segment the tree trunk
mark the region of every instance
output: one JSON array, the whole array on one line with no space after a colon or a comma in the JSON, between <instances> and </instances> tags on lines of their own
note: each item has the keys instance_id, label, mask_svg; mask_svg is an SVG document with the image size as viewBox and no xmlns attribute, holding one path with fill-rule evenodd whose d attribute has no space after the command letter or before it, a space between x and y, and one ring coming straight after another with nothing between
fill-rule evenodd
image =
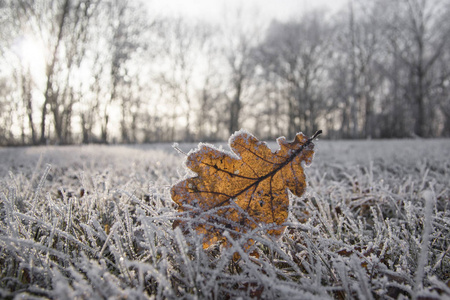
<instances>
[{"instance_id":1,"label":"tree trunk","mask_svg":"<svg viewBox=\"0 0 450 300\"><path fill-rule=\"evenodd\" d=\"M70 0L66 0L64 4L60 22L58 25L58 33L56 43L53 49L51 63L47 64L47 68L46 72L47 78L46 89L44 94L45 98L42 110L41 125L41 136L40 141L43 145L46 141L45 133L47 110L49 104L54 108L58 106L57 101L59 97L55 94L53 80L54 73L57 60L58 51L63 35L63 29L70 7ZM59 129L58 128L59 117L55 115L55 129L58 133Z\"/></svg>"},{"instance_id":2,"label":"tree trunk","mask_svg":"<svg viewBox=\"0 0 450 300\"><path fill-rule=\"evenodd\" d=\"M235 84L236 90L235 95L231 103L230 108L229 129L229 133L230 135L234 133L236 131L240 129L239 126L239 116L241 108L241 103L242 85L242 81L240 80Z\"/></svg>"},{"instance_id":3,"label":"tree trunk","mask_svg":"<svg viewBox=\"0 0 450 300\"><path fill-rule=\"evenodd\" d=\"M108 130L109 116L105 110L104 118L103 119L103 123L101 127L101 142L103 143L107 143L108 135Z\"/></svg>"},{"instance_id":4,"label":"tree trunk","mask_svg":"<svg viewBox=\"0 0 450 300\"><path fill-rule=\"evenodd\" d=\"M289 136L293 136L295 135L297 131L296 127L296 121L295 106L294 104L295 100L295 96L293 95L291 95L290 100L288 103L289 110L288 111L289 122L288 125L288 134Z\"/></svg>"},{"instance_id":5,"label":"tree trunk","mask_svg":"<svg viewBox=\"0 0 450 300\"><path fill-rule=\"evenodd\" d=\"M364 133L364 137L367 138L371 138L375 136L374 128L373 103L373 99L368 95L366 95L365 100L365 116Z\"/></svg>"},{"instance_id":6,"label":"tree trunk","mask_svg":"<svg viewBox=\"0 0 450 300\"><path fill-rule=\"evenodd\" d=\"M28 118L29 128L30 126L32 144L35 145L37 142L36 131L34 126L33 117L32 95L31 92L31 74L29 69L26 75L22 73L22 93L24 104Z\"/></svg>"}]
</instances>

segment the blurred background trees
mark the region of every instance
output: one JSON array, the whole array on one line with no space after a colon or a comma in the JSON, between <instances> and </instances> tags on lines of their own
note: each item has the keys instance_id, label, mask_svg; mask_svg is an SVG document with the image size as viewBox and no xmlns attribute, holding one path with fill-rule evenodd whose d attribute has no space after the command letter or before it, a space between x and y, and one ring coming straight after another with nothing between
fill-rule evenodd
<instances>
[{"instance_id":1,"label":"blurred background trees","mask_svg":"<svg viewBox=\"0 0 450 300\"><path fill-rule=\"evenodd\" d=\"M95 0L0 0L0 145L91 143L125 143L212 140L223 140L243 126L263 139L283 135L291 137L298 131L311 133L320 128L330 138L450 137L450 2L443 0L385 0L365 1L351 0L338 12L331 14L321 10L304 11L286 21L261 22L256 13L244 15L242 10L226 12L228 17L216 24L193 20L181 16L163 17L151 12L151 6L139 1Z\"/></svg>"}]
</instances>

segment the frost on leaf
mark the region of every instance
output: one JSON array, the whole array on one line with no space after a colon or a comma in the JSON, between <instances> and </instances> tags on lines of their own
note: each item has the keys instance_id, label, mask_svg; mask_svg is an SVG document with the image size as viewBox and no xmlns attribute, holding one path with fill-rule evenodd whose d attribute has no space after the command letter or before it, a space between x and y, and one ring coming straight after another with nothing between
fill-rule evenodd
<instances>
[{"instance_id":1,"label":"frost on leaf","mask_svg":"<svg viewBox=\"0 0 450 300\"><path fill-rule=\"evenodd\" d=\"M293 142L288 142L283 136L277 140L280 149L273 153L264 142L260 142L248 132L242 130L235 133L229 140L229 145L233 153L229 153L218 150L209 145L200 144L198 149L189 153L186 162L186 166L198 175L182 181L172 186L171 192L172 200L178 204L180 212L187 212L196 231L204 236L203 247L207 248L219 241L223 241L227 245L226 239L223 234L227 230L232 238L236 238L249 231L262 226L270 236L277 238L283 233L285 228L283 224L288 217L289 203L287 188L298 197L304 193L306 186L302 163L307 165L311 163L314 152L313 140L320 132L310 138L298 132ZM176 221L175 225L181 225L186 230L187 223L185 219ZM254 243L249 240L247 247Z\"/></svg>"}]
</instances>

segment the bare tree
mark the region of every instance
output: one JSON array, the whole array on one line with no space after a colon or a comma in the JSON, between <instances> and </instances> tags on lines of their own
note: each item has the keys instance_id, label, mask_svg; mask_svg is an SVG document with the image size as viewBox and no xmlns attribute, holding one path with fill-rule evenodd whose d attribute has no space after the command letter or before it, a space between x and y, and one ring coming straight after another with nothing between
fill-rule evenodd
<instances>
[{"instance_id":1,"label":"bare tree","mask_svg":"<svg viewBox=\"0 0 450 300\"><path fill-rule=\"evenodd\" d=\"M224 94L228 101L228 106L227 108L229 117L228 124L228 132L231 134L240 129L241 116L241 112L243 108L245 96L250 90L255 73L256 62L254 58L255 48L259 43L262 34L261 27L256 20L257 16L254 17L251 24L246 20L243 14L243 8L239 8L235 15L236 19L232 22L226 19L226 26L223 30L225 45L224 43L223 54L225 59L225 63L228 68L228 74L229 86Z\"/></svg>"},{"instance_id":2,"label":"bare tree","mask_svg":"<svg viewBox=\"0 0 450 300\"><path fill-rule=\"evenodd\" d=\"M157 81L161 85L162 89L161 99L167 99L169 127L169 135L172 140L181 138L186 141L191 141L194 137L193 130L196 109L195 106L195 91L198 83L194 80L201 77L198 73L198 65L204 63L201 52L210 34L205 29L206 25L199 23L192 23L180 18L169 18L165 20L163 55L160 62L167 67L159 71ZM178 138L176 128L183 123L183 130Z\"/></svg>"},{"instance_id":3,"label":"bare tree","mask_svg":"<svg viewBox=\"0 0 450 300\"><path fill-rule=\"evenodd\" d=\"M437 84L433 87L431 92L431 96L438 103L437 107L439 107L441 112L442 112L442 116L437 116L438 120L442 118L442 122L440 122L436 131L440 130L440 136L450 137L450 63L450 47L446 47L443 54L439 59L436 65L436 72L439 79ZM447 13L450 18L450 8Z\"/></svg>"},{"instance_id":4,"label":"bare tree","mask_svg":"<svg viewBox=\"0 0 450 300\"><path fill-rule=\"evenodd\" d=\"M393 1L385 1L381 3L387 12L392 12L392 16L388 15L390 23L386 26L389 46L397 61L397 66L405 70L407 77L402 81L398 78L390 77L389 79L401 88L405 97L412 108L412 115L415 121L411 130L415 135L423 137L432 135L431 128L435 104L431 95L433 87L448 79L448 75L443 77L436 72L436 65L444 54L445 49L450 46L450 26L447 21L449 5L446 1L412 0ZM388 71L386 74L392 73Z\"/></svg>"},{"instance_id":5,"label":"bare tree","mask_svg":"<svg viewBox=\"0 0 450 300\"><path fill-rule=\"evenodd\" d=\"M111 107L120 97L120 89L126 85L128 80L127 71L127 63L131 58L132 54L136 47L131 39L133 33L129 26L132 22L132 16L133 12L126 2L118 1L112 1L108 6L106 12L107 26L105 34L106 38L105 44L109 58L106 62L109 66L109 87L108 92L109 94L105 100L101 114L102 123L101 128L101 141L105 143L108 142L108 128L110 120L110 111ZM121 122L121 134L123 139L127 135L125 123ZM125 111L122 109L122 119L124 119ZM122 108L125 107L122 102Z\"/></svg>"},{"instance_id":6,"label":"bare tree","mask_svg":"<svg viewBox=\"0 0 450 300\"><path fill-rule=\"evenodd\" d=\"M201 85L197 88L196 97L198 101L199 110L197 114L197 119L196 123L197 131L197 138L201 140L216 140L220 138L222 129L226 122L223 117L226 104L224 94L225 86L223 80L225 75L221 73L220 57L221 53L220 44L218 40L222 37L214 32L218 29L210 26L205 28L203 34L206 38L200 53L204 59L203 68L200 68Z\"/></svg>"},{"instance_id":7,"label":"bare tree","mask_svg":"<svg viewBox=\"0 0 450 300\"><path fill-rule=\"evenodd\" d=\"M80 118L80 124L82 135L82 143L87 144L99 140L95 137L94 130L94 126L100 121L98 117L100 115L99 110L102 100L106 98L107 91L103 80L105 64L101 58L106 58L99 52L94 55L92 62L91 72L92 80L88 82L88 86L87 90L90 91L82 97L79 102L80 106L79 110Z\"/></svg>"},{"instance_id":8,"label":"bare tree","mask_svg":"<svg viewBox=\"0 0 450 300\"><path fill-rule=\"evenodd\" d=\"M300 22L293 21L284 23L272 22L265 39L260 48L260 62L266 71L276 74L282 81L287 92L288 133L292 136L301 128L308 132L317 128L317 124L325 97L321 92L320 87L325 79L324 75L326 60L329 51L328 46L331 32L326 25L319 21L319 14L310 14L309 17L304 16Z\"/></svg>"},{"instance_id":9,"label":"bare tree","mask_svg":"<svg viewBox=\"0 0 450 300\"><path fill-rule=\"evenodd\" d=\"M380 36L377 18L372 9L367 7L367 3L356 3L350 0L346 9L342 11L335 27L337 31L334 40L333 58L330 62L330 79L332 83L332 93L339 101L335 104L340 107L337 111L340 115L340 136L349 138L372 137L378 134L375 129L375 98L376 89L380 84L380 80L376 70L376 60L380 54Z\"/></svg>"},{"instance_id":10,"label":"bare tree","mask_svg":"<svg viewBox=\"0 0 450 300\"><path fill-rule=\"evenodd\" d=\"M37 144L37 136L33 118L33 95L32 97L33 85L34 84L29 68L27 72L22 72L21 77L21 86L22 88L21 93L23 101L23 105L28 119L28 125L30 129L31 133L31 142L33 145ZM25 139L25 134L23 133L22 141L26 140Z\"/></svg>"},{"instance_id":11,"label":"bare tree","mask_svg":"<svg viewBox=\"0 0 450 300\"><path fill-rule=\"evenodd\" d=\"M69 0L35 1L18 0L13 7L14 16L20 22L21 30L33 32L34 36L39 38L48 50L46 60L46 68L45 72L46 82L44 90L44 101L41 112L40 142L45 143L48 137L46 132L48 112L52 114L56 140L60 143L68 142L71 126L72 108L74 103L72 87L70 82L74 69L78 69L84 54L85 36L89 26L90 17L95 9L94 1L86 0L73 1Z\"/></svg>"}]
</instances>

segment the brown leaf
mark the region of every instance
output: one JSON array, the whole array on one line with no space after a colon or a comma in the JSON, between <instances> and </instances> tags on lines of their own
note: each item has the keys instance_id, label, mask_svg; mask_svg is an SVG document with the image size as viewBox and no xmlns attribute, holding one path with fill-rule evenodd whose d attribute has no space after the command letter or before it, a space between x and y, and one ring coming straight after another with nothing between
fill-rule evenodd
<instances>
[{"instance_id":1,"label":"brown leaf","mask_svg":"<svg viewBox=\"0 0 450 300\"><path fill-rule=\"evenodd\" d=\"M277 139L280 149L273 153L264 142L260 142L248 132L242 130L235 133L230 139L229 144L233 154L218 150L209 145L200 144L198 149L189 154L186 161L186 166L198 175L181 181L174 185L171 190L172 199L178 204L180 212L188 212L194 223L197 232L204 235L203 246L207 248L219 241L227 242L222 233L227 229L234 238L260 226L264 225L269 235L277 237L283 233L285 228L282 224L287 220L289 205L287 189L299 197L303 194L306 186L302 163L310 164L314 154L312 141L321 131L309 139L301 133L297 134L293 142L287 142L284 137ZM178 221L177 224L186 225L186 221ZM254 242L249 240L247 247Z\"/></svg>"}]
</instances>

